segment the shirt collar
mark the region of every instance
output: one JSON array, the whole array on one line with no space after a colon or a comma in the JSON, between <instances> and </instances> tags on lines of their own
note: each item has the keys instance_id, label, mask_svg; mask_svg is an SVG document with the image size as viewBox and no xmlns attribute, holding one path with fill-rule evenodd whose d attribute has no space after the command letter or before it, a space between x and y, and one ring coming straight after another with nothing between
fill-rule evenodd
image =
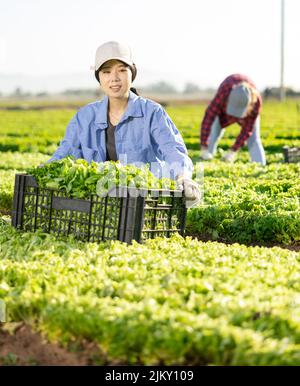
<instances>
[{"instance_id":1,"label":"shirt collar","mask_svg":"<svg viewBox=\"0 0 300 386\"><path fill-rule=\"evenodd\" d=\"M139 98L137 95L130 91L129 94L128 105L121 122L125 121L127 118L132 117L141 117L143 116L143 112L141 106L139 102ZM109 97L105 96L99 105L99 107L96 116L95 123L97 124L101 124L101 128L105 128L108 126L107 117L108 102L108 98Z\"/></svg>"}]
</instances>

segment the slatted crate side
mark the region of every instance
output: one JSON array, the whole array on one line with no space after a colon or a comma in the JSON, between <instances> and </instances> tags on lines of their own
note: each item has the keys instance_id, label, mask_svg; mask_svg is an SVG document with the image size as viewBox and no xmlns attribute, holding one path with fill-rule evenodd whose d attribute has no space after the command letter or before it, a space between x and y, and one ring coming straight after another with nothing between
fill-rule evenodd
<instances>
[{"instance_id":1,"label":"slatted crate side","mask_svg":"<svg viewBox=\"0 0 300 386\"><path fill-rule=\"evenodd\" d=\"M147 190L123 187L117 188L106 197L100 197L92 194L89 199L70 198L65 191L45 188L39 188L34 178L27 175L16 175L15 183L14 202L12 225L17 228L29 231L34 231L38 229L61 236L73 235L83 241L99 242L109 240L118 240L130 243L134 240L142 243L145 239L160 236L170 237L174 232L184 233L186 210L183 197L178 197L178 191Z\"/></svg>"}]
</instances>

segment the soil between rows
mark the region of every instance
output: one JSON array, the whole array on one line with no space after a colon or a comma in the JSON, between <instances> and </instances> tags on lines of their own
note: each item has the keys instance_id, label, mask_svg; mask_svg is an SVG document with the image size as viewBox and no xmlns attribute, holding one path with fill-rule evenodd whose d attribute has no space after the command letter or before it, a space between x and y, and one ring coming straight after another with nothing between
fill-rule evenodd
<instances>
[{"instance_id":1,"label":"soil between rows","mask_svg":"<svg viewBox=\"0 0 300 386\"><path fill-rule=\"evenodd\" d=\"M96 343L90 342L83 342L75 347L71 350L63 347L58 344L48 342L40 333L33 331L31 327L27 324L22 322L18 323L0 323L0 366L23 366L44 365L75 366L97 365L104 364L108 365L107 361L104 355L100 350Z\"/></svg>"}]
</instances>

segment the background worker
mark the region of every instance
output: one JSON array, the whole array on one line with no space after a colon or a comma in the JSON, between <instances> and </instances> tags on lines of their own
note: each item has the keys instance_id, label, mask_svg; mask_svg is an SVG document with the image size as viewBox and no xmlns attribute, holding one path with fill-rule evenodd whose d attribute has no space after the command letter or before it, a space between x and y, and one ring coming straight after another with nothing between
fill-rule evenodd
<instances>
[{"instance_id":1,"label":"background worker","mask_svg":"<svg viewBox=\"0 0 300 386\"><path fill-rule=\"evenodd\" d=\"M95 58L95 76L105 95L103 99L89 104L81 108L75 115L67 127L65 137L49 162L72 155L76 158L83 158L89 161L104 162L108 160L119 161L124 164L134 164L138 166L142 164L149 164L151 170L156 177L168 177L177 181L177 186L185 191L186 206L190 207L197 204L200 200L200 191L197 184L192 179L193 164L187 153L186 147L178 130L161 105L148 99L138 96L131 87L137 73L130 49L126 44L114 41L110 41L98 47Z\"/></svg>"},{"instance_id":2,"label":"background worker","mask_svg":"<svg viewBox=\"0 0 300 386\"><path fill-rule=\"evenodd\" d=\"M263 165L266 164L265 154L260 137L260 114L262 103L262 99L253 82L247 76L240 74L234 74L227 77L220 85L215 96L207 108L201 126L201 131L200 135L201 147L200 157L205 160L209 160L213 158L216 152L218 143L224 133L224 128L234 123L241 125L241 130L235 142L229 151L224 155L222 159L227 162L234 162L239 150L246 141L252 162L257 162Z\"/></svg>"}]
</instances>

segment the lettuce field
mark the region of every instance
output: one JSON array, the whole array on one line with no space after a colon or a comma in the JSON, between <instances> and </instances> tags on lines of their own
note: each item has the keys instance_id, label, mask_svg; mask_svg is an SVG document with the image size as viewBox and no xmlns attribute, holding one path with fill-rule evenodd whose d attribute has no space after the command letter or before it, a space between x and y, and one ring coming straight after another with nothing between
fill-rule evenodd
<instances>
[{"instance_id":1,"label":"lettuce field","mask_svg":"<svg viewBox=\"0 0 300 386\"><path fill-rule=\"evenodd\" d=\"M268 101L264 103L261 121L261 134L268 166L250 163L247 148L239 152L236 164L229 165L221 161L222 153L230 147L239 131L238 125L228 128L220 142L217 157L213 161L203 162L205 176L199 181L204 191L204 201L196 207L188 210L185 237L175 235L169 239L159 238L129 245L116 241L98 243L83 243L71 237L59 238L42 232L30 233L16 231L10 224L15 175L45 162L55 149L76 109L62 106L56 109L0 109L0 299L6 304L6 322L2 326L23 322L50 342L80 354L79 346L88 342L94 345L91 362L98 364L112 363L154 365L159 364L226 365L300 365L300 163L284 163L282 147L286 145L300 147L299 101L289 100L283 103ZM204 105L167 107L167 111L182 134L193 162L199 165L199 126L205 109ZM0 363L7 361L0 350Z\"/></svg>"}]
</instances>

